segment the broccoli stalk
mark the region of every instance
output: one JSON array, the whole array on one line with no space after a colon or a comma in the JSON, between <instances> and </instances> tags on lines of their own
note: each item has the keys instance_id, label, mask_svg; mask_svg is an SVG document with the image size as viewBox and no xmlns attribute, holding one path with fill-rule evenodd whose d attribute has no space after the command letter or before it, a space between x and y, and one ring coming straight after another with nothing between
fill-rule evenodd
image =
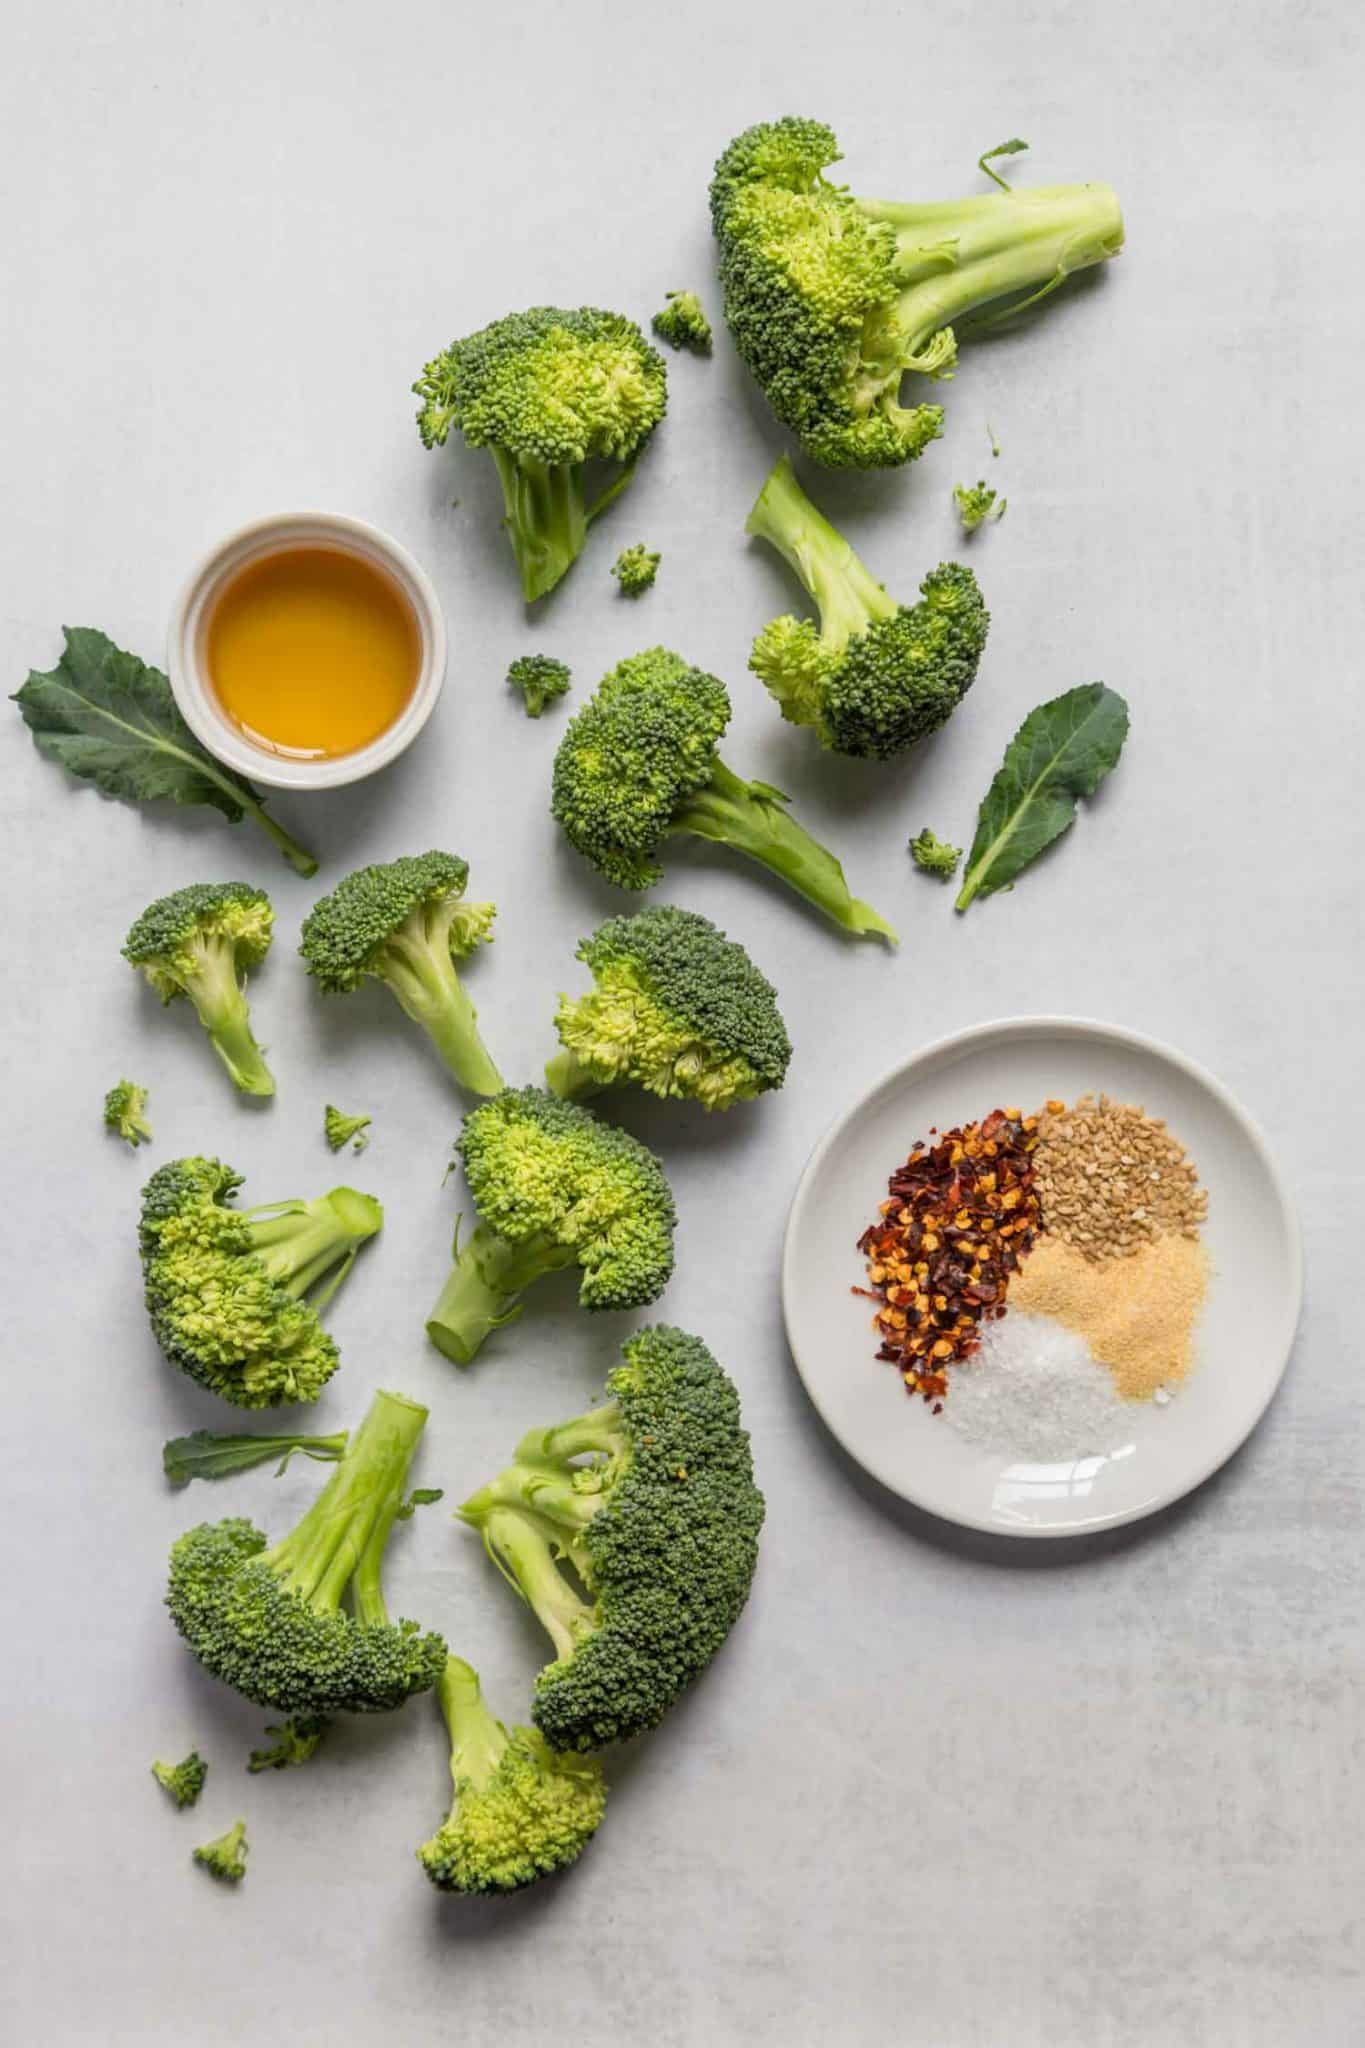
<instances>
[{"instance_id":1,"label":"broccoli stalk","mask_svg":"<svg viewBox=\"0 0 1365 2048\"><path fill-rule=\"evenodd\" d=\"M267 895L247 883L191 885L151 904L133 924L121 952L141 972L165 1004L187 997L239 1091L260 1097L273 1096L276 1086L253 1034L244 983L245 972L265 958L273 936L273 911Z\"/></svg>"},{"instance_id":2,"label":"broccoli stalk","mask_svg":"<svg viewBox=\"0 0 1365 2048\"><path fill-rule=\"evenodd\" d=\"M443 1355L458 1363L469 1363L492 1332L518 1319L523 1312L522 1295L535 1281L574 1263L574 1248L537 1234L520 1243L510 1243L481 1221L461 1249L462 1223L457 1220L452 1247L452 1266L425 1326L429 1339Z\"/></svg>"}]
</instances>

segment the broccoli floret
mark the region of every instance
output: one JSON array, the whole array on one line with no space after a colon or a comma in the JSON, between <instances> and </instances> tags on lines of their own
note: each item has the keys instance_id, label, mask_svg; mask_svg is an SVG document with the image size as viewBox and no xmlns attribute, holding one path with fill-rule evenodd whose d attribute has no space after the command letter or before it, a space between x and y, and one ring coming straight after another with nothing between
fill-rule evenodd
<instances>
[{"instance_id":1,"label":"broccoli floret","mask_svg":"<svg viewBox=\"0 0 1365 2048\"><path fill-rule=\"evenodd\" d=\"M452 1807L440 1829L416 1853L430 1881L440 1889L474 1895L516 1891L575 1862L603 1819L607 1788L596 1760L552 1751L538 1730L522 1727L507 1728L491 1714L482 1697L478 1675L465 1661L450 1657L438 1689L451 1743Z\"/></svg>"},{"instance_id":2,"label":"broccoli floret","mask_svg":"<svg viewBox=\"0 0 1365 2048\"><path fill-rule=\"evenodd\" d=\"M208 1765L197 1751L193 1751L179 1763L172 1765L157 1760L151 1767L152 1773L178 1809L196 1804L206 1778Z\"/></svg>"},{"instance_id":3,"label":"broccoli floret","mask_svg":"<svg viewBox=\"0 0 1365 2048\"><path fill-rule=\"evenodd\" d=\"M205 1867L218 1880L233 1884L240 1882L245 1873L248 1847L245 1822L239 1819L227 1833L211 1842L193 1849L193 1861Z\"/></svg>"},{"instance_id":4,"label":"broccoli floret","mask_svg":"<svg viewBox=\"0 0 1365 2048\"><path fill-rule=\"evenodd\" d=\"M324 1113L324 1135L329 1148L335 1153L353 1140L353 1151L358 1154L365 1150L369 1141L365 1134L373 1119L367 1115L348 1115L328 1103Z\"/></svg>"},{"instance_id":5,"label":"broccoli floret","mask_svg":"<svg viewBox=\"0 0 1365 2048\"><path fill-rule=\"evenodd\" d=\"M566 693L570 689L571 671L564 662L545 654L534 654L517 658L509 665L508 684L522 693L527 716L539 719L549 703Z\"/></svg>"},{"instance_id":6,"label":"broccoli floret","mask_svg":"<svg viewBox=\"0 0 1365 2048\"><path fill-rule=\"evenodd\" d=\"M962 857L962 849L938 839L930 828L926 827L917 836L909 841L909 850L917 866L943 880L948 880L954 875Z\"/></svg>"},{"instance_id":7,"label":"broccoli floret","mask_svg":"<svg viewBox=\"0 0 1365 2048\"><path fill-rule=\"evenodd\" d=\"M734 1385L700 1339L668 1326L654 1326L626 1340L622 1363L607 1378L607 1404L559 1427L530 1433L518 1447L513 1464L461 1508L461 1517L481 1531L489 1554L542 1620L557 1654L536 1680L534 1723L556 1750L591 1750L654 1727L723 1645L749 1594L764 1514ZM587 1597L580 1597L555 1560L565 1558Z\"/></svg>"},{"instance_id":8,"label":"broccoli floret","mask_svg":"<svg viewBox=\"0 0 1365 2048\"><path fill-rule=\"evenodd\" d=\"M690 291L680 290L667 293L665 306L653 316L651 324L654 332L676 350L685 349L700 356L711 353L713 337L711 325L698 296Z\"/></svg>"},{"instance_id":9,"label":"broccoli floret","mask_svg":"<svg viewBox=\"0 0 1365 2048\"><path fill-rule=\"evenodd\" d=\"M381 1589L382 1556L393 1524L402 1511L404 1483L428 1410L401 1395L380 1391L313 1506L288 1536L270 1548L262 1531L241 1517L198 1525L181 1536L171 1550L167 1605L179 1633L204 1669L256 1703L292 1716L388 1711L438 1681L448 1651L442 1638L410 1621L390 1622ZM341 1610L349 1586L354 1612Z\"/></svg>"},{"instance_id":10,"label":"broccoli floret","mask_svg":"<svg viewBox=\"0 0 1365 2048\"><path fill-rule=\"evenodd\" d=\"M246 974L266 957L273 937L273 909L266 893L244 882L192 885L152 903L133 924L122 949L123 956L142 972L165 1005L180 997L188 998L238 1089L253 1096L270 1097L276 1085L253 1035L245 988Z\"/></svg>"},{"instance_id":11,"label":"broccoli floret","mask_svg":"<svg viewBox=\"0 0 1365 2048\"><path fill-rule=\"evenodd\" d=\"M569 722L554 764L552 810L573 846L618 887L643 891L663 876L657 853L667 835L687 833L726 844L762 864L848 932L897 942L895 932L870 906L851 897L839 862L788 815L786 795L763 782L743 783L714 751L732 716L729 695L720 679L691 667L676 653L657 647L623 661L604 678L592 700Z\"/></svg>"},{"instance_id":12,"label":"broccoli floret","mask_svg":"<svg viewBox=\"0 0 1365 2048\"><path fill-rule=\"evenodd\" d=\"M115 1133L134 1149L143 1143L151 1141L153 1134L145 1114L149 1091L124 1078L108 1090L104 1099L103 1120L107 1129Z\"/></svg>"},{"instance_id":13,"label":"broccoli floret","mask_svg":"<svg viewBox=\"0 0 1365 2048\"><path fill-rule=\"evenodd\" d=\"M546 1065L546 1081L557 1095L576 1098L608 1086L629 1082L661 1097L697 1100L707 1109L722 1109L783 1085L792 1049L772 986L741 945L730 940L702 915L668 906L610 920L580 944L576 954L593 972L594 988L576 999L562 994L555 1022L564 1050Z\"/></svg>"},{"instance_id":14,"label":"broccoli floret","mask_svg":"<svg viewBox=\"0 0 1365 2048\"><path fill-rule=\"evenodd\" d=\"M611 573L618 581L621 595L632 598L637 598L653 585L661 558L660 553L648 551L641 542L622 551L613 565Z\"/></svg>"},{"instance_id":15,"label":"broccoli floret","mask_svg":"<svg viewBox=\"0 0 1365 2048\"><path fill-rule=\"evenodd\" d=\"M431 851L356 870L316 904L303 923L299 950L309 973L327 993L347 993L370 977L385 983L406 1013L427 1032L455 1079L474 1094L493 1095L504 1085L478 1033L476 1014L453 965L491 938L495 906L463 901L469 865L455 854Z\"/></svg>"},{"instance_id":16,"label":"broccoli floret","mask_svg":"<svg viewBox=\"0 0 1365 2048\"><path fill-rule=\"evenodd\" d=\"M953 492L954 501L964 531L969 534L975 531L987 521L998 522L1006 514L1007 500L1000 497L994 488L987 486L982 479L973 486L955 485Z\"/></svg>"},{"instance_id":17,"label":"broccoli floret","mask_svg":"<svg viewBox=\"0 0 1365 2048\"><path fill-rule=\"evenodd\" d=\"M299 1714L289 1718L279 1725L267 1725L264 1731L266 1737L274 1739L270 1746L252 1750L247 1765L248 1771L254 1775L268 1769L278 1770L301 1765L312 1757L330 1726L327 1716L315 1714Z\"/></svg>"},{"instance_id":18,"label":"broccoli floret","mask_svg":"<svg viewBox=\"0 0 1365 2048\"><path fill-rule=\"evenodd\" d=\"M738 351L778 416L816 460L833 466L867 468L896 465L917 457L942 429L939 405L901 406L901 382L911 371L935 380L951 376L958 353L953 323L990 302L1003 301L1010 312L1047 294L1072 273L1118 253L1124 228L1116 195L1108 185L1090 184L1003 191L953 202L903 204L858 198L823 175L842 155L832 130L810 119L789 117L751 127L730 144L717 163L710 194L726 318Z\"/></svg>"},{"instance_id":19,"label":"broccoli floret","mask_svg":"<svg viewBox=\"0 0 1365 2048\"><path fill-rule=\"evenodd\" d=\"M544 1274L575 1264L582 1270L578 1301L587 1310L623 1310L657 1300L673 1272L674 1203L661 1164L639 1141L580 1107L534 1087L508 1091L468 1114L457 1147L480 1221L462 1248L457 1225L451 1272L426 1327L432 1342L448 1357L467 1364L490 1333L522 1314L521 1293Z\"/></svg>"},{"instance_id":20,"label":"broccoli floret","mask_svg":"<svg viewBox=\"0 0 1365 2048\"><path fill-rule=\"evenodd\" d=\"M243 1177L216 1160L191 1156L160 1167L144 1185L139 1236L147 1307L158 1343L170 1364L239 1407L257 1408L315 1400L339 1363L338 1347L322 1329L318 1314L345 1279L360 1244L380 1230L384 1214L376 1199L343 1186L310 1201L290 1200L240 1212L230 1205ZM326 1278L328 1283L312 1300L304 1299Z\"/></svg>"},{"instance_id":21,"label":"broccoli floret","mask_svg":"<svg viewBox=\"0 0 1365 2048\"><path fill-rule=\"evenodd\" d=\"M944 725L974 680L990 621L972 570L956 564L941 564L921 582L921 601L911 608L897 603L866 569L849 544L809 501L785 456L776 464L749 516L746 531L767 540L791 566L820 610L820 625L788 615L773 620L754 640L749 665L774 697L785 720L814 728L826 748L863 758L888 759Z\"/></svg>"},{"instance_id":22,"label":"broccoli floret","mask_svg":"<svg viewBox=\"0 0 1365 2048\"><path fill-rule=\"evenodd\" d=\"M630 482L637 461L666 410L666 365L635 324L619 314L594 308L563 309L543 306L505 317L453 344L427 366L412 388L423 402L416 423L427 448L443 444L454 426L472 447L488 447L498 468L505 504L505 523L519 566L524 597L530 603L556 586L583 549L588 526ZM583 469L589 459L617 464L618 473L591 505L586 502Z\"/></svg>"}]
</instances>

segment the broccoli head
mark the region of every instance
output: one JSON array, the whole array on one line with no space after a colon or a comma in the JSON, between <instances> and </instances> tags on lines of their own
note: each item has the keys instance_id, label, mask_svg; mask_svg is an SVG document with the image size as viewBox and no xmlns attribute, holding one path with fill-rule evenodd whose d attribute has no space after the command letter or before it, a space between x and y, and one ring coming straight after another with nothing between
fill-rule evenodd
<instances>
[{"instance_id":1,"label":"broccoli head","mask_svg":"<svg viewBox=\"0 0 1365 2048\"><path fill-rule=\"evenodd\" d=\"M660 553L647 550L641 542L622 551L613 565L611 573L618 581L620 594L632 598L637 598L653 585L661 558Z\"/></svg>"},{"instance_id":2,"label":"broccoli head","mask_svg":"<svg viewBox=\"0 0 1365 2048\"><path fill-rule=\"evenodd\" d=\"M367 1115L352 1115L344 1113L328 1103L324 1111L324 1135L330 1149L335 1153L353 1141L353 1150L358 1154L365 1150L369 1141L365 1134L373 1119Z\"/></svg>"},{"instance_id":3,"label":"broccoli head","mask_svg":"<svg viewBox=\"0 0 1365 2048\"><path fill-rule=\"evenodd\" d=\"M198 1525L181 1536L171 1550L167 1606L182 1638L205 1670L256 1703L293 1716L387 1711L438 1682L448 1651L442 1638L409 1621L390 1622L381 1588L382 1559L392 1526L404 1509L403 1486L428 1410L400 1395L380 1391L316 1501L289 1535L272 1547L260 1529L241 1517ZM349 1588L353 1611L341 1606Z\"/></svg>"},{"instance_id":4,"label":"broccoli head","mask_svg":"<svg viewBox=\"0 0 1365 2048\"><path fill-rule=\"evenodd\" d=\"M309 1760L318 1748L330 1726L327 1716L316 1714L298 1714L287 1719L280 1725L268 1725L264 1732L267 1738L275 1738L268 1746L251 1750L246 1770L252 1773L296 1767Z\"/></svg>"},{"instance_id":5,"label":"broccoli head","mask_svg":"<svg viewBox=\"0 0 1365 2048\"><path fill-rule=\"evenodd\" d=\"M416 1854L431 1882L441 1890L471 1894L500 1894L520 1889L573 1863L590 1841L603 1817L607 1791L600 1767L594 1759L553 1751L536 1729L521 1727L507 1728L494 1717L483 1700L477 1672L459 1658L450 1657L437 1690L450 1735L453 1801L447 1820Z\"/></svg>"},{"instance_id":6,"label":"broccoli head","mask_svg":"<svg viewBox=\"0 0 1365 2048\"><path fill-rule=\"evenodd\" d=\"M554 1749L589 1751L654 1727L723 1645L749 1594L764 1514L735 1387L702 1341L679 1330L657 1325L634 1334L623 1347L623 1362L608 1376L606 1404L572 1421L524 1437L511 1465L463 1506L460 1516L480 1531L492 1560L532 1607L551 1638L556 1658L538 1675L533 1708L534 1722ZM564 1559L583 1589L572 1586L558 1560Z\"/></svg>"},{"instance_id":7,"label":"broccoli head","mask_svg":"<svg viewBox=\"0 0 1365 2048\"><path fill-rule=\"evenodd\" d=\"M488 1334L522 1314L521 1295L537 1278L574 1264L582 1270L578 1301L587 1310L622 1310L648 1304L662 1293L672 1273L675 1208L661 1164L639 1141L575 1104L530 1087L506 1092L468 1114L457 1147L480 1221L462 1248L457 1225L453 1267L426 1327L430 1339L446 1356L464 1364L473 1358Z\"/></svg>"},{"instance_id":8,"label":"broccoli head","mask_svg":"<svg viewBox=\"0 0 1365 2048\"><path fill-rule=\"evenodd\" d=\"M522 693L527 716L539 719L548 704L569 691L572 673L564 662L544 654L533 654L517 658L509 665L508 684Z\"/></svg>"},{"instance_id":9,"label":"broccoli head","mask_svg":"<svg viewBox=\"0 0 1365 2048\"><path fill-rule=\"evenodd\" d=\"M152 1130L146 1118L147 1090L124 1078L109 1089L104 1099L103 1118L106 1128L120 1137L133 1149L152 1139Z\"/></svg>"},{"instance_id":10,"label":"broccoli head","mask_svg":"<svg viewBox=\"0 0 1365 2048\"><path fill-rule=\"evenodd\" d=\"M643 891L663 876L658 851L666 836L687 833L727 845L760 863L849 933L895 941L895 932L869 905L851 897L839 862L789 815L786 795L763 782L744 783L720 759L715 749L730 720L731 704L724 683L658 646L619 663L566 728L554 764L552 811L573 846L619 887Z\"/></svg>"},{"instance_id":11,"label":"broccoli head","mask_svg":"<svg viewBox=\"0 0 1365 2048\"><path fill-rule=\"evenodd\" d=\"M211 1875L220 1881L232 1884L240 1882L245 1873L248 1850L245 1821L239 1819L227 1833L211 1842L193 1849L192 1855L194 1862L208 1869Z\"/></svg>"},{"instance_id":12,"label":"broccoli head","mask_svg":"<svg viewBox=\"0 0 1365 2048\"><path fill-rule=\"evenodd\" d=\"M314 1400L340 1363L336 1345L322 1328L318 1314L346 1277L359 1245L380 1230L384 1213L374 1198L343 1187L310 1201L291 1200L241 1212L230 1205L243 1177L216 1160L192 1157L167 1163L153 1174L143 1189L140 1238L146 1304L160 1348L171 1364L236 1406L256 1408ZM326 1287L306 1299L326 1279Z\"/></svg>"},{"instance_id":13,"label":"broccoli head","mask_svg":"<svg viewBox=\"0 0 1365 2048\"><path fill-rule=\"evenodd\" d=\"M772 621L754 640L749 663L790 722L813 727L826 747L862 758L887 759L940 728L974 682L990 621L972 570L956 564L942 564L922 581L920 603L902 606L870 575L849 544L809 501L785 456L776 464L748 518L747 531L768 541L792 567L820 611L820 624L786 615Z\"/></svg>"},{"instance_id":14,"label":"broccoli head","mask_svg":"<svg viewBox=\"0 0 1365 2048\"><path fill-rule=\"evenodd\" d=\"M1102 183L1000 191L959 201L904 204L857 198L824 175L842 156L832 130L811 119L789 117L751 127L730 144L716 165L710 196L726 316L736 347L778 416L813 458L828 465L863 469L898 465L914 458L941 432L942 410L935 404L901 405L901 385L909 372L933 379L951 377L958 354L954 323L993 302L1012 312L1050 292L1070 274L1118 253L1124 237L1117 196Z\"/></svg>"},{"instance_id":15,"label":"broccoli head","mask_svg":"<svg viewBox=\"0 0 1365 2048\"><path fill-rule=\"evenodd\" d=\"M665 306L654 315L651 324L654 332L676 350L685 349L702 356L711 352L713 338L711 325L698 296L690 291L680 290L667 293Z\"/></svg>"},{"instance_id":16,"label":"broccoli head","mask_svg":"<svg viewBox=\"0 0 1365 2048\"><path fill-rule=\"evenodd\" d=\"M478 1033L476 1014L453 965L491 937L495 906L464 901L469 865L455 854L431 851L356 870L313 907L303 924L299 949L308 971L326 993L347 993L369 978L385 983L408 1016L426 1031L455 1079L474 1094L493 1095L504 1085Z\"/></svg>"},{"instance_id":17,"label":"broccoli head","mask_svg":"<svg viewBox=\"0 0 1365 2048\"><path fill-rule=\"evenodd\" d=\"M1004 517L1007 507L1007 500L999 497L995 489L986 485L983 479L973 486L955 485L953 492L954 503L963 529L969 535L987 522L997 522Z\"/></svg>"},{"instance_id":18,"label":"broccoli head","mask_svg":"<svg viewBox=\"0 0 1365 2048\"><path fill-rule=\"evenodd\" d=\"M658 1096L697 1100L707 1109L722 1109L782 1086L792 1050L773 987L744 950L700 914L665 906L609 920L579 946L577 956L592 972L595 987L580 997L561 996L555 1024L564 1049L546 1066L546 1081L557 1095L576 1098L607 1086L630 1082Z\"/></svg>"},{"instance_id":19,"label":"broccoli head","mask_svg":"<svg viewBox=\"0 0 1365 2048\"><path fill-rule=\"evenodd\" d=\"M201 1793L207 1774L208 1765L197 1751L193 1751L179 1763L172 1766L157 1760L151 1767L152 1773L178 1809L193 1806Z\"/></svg>"},{"instance_id":20,"label":"broccoli head","mask_svg":"<svg viewBox=\"0 0 1365 2048\"><path fill-rule=\"evenodd\" d=\"M563 309L541 306L503 318L452 345L425 367L413 390L423 402L416 423L428 449L444 443L454 426L470 446L490 449L502 484L507 525L528 603L546 594L560 581L583 549L588 526L629 483L634 467L666 409L666 365L635 324L619 314L594 308ZM584 464L592 459L617 465L617 475L590 505L585 498Z\"/></svg>"},{"instance_id":21,"label":"broccoli head","mask_svg":"<svg viewBox=\"0 0 1365 2048\"><path fill-rule=\"evenodd\" d=\"M124 957L143 973L164 1004L187 997L238 1089L253 1096L273 1096L276 1085L253 1035L245 988L245 973L265 959L273 936L273 909L266 893L244 882L192 885L152 903L132 925L122 950Z\"/></svg>"},{"instance_id":22,"label":"broccoli head","mask_svg":"<svg viewBox=\"0 0 1365 2048\"><path fill-rule=\"evenodd\" d=\"M909 850L916 865L923 870L947 881L954 875L962 857L961 849L938 839L930 828L925 827L917 836L909 841Z\"/></svg>"}]
</instances>

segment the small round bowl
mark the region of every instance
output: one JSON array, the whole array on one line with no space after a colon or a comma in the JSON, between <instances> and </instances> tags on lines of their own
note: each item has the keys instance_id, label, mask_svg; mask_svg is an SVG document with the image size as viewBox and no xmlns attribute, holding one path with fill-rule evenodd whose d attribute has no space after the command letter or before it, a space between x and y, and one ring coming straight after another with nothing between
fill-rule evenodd
<instances>
[{"instance_id":1,"label":"small round bowl","mask_svg":"<svg viewBox=\"0 0 1365 2048\"><path fill-rule=\"evenodd\" d=\"M205 555L187 579L172 611L168 639L168 676L177 705L194 734L217 759L261 785L299 791L332 788L361 780L389 764L408 747L430 717L444 685L447 657L446 628L440 604L430 580L410 554L388 534L365 522L338 514L312 511L273 515L237 529ZM282 755L255 744L228 718L209 683L206 659L207 624L222 587L249 562L293 546L326 546L359 556L390 577L410 602L420 635L421 662L409 702L392 725L366 745L347 753L313 760Z\"/></svg>"}]
</instances>

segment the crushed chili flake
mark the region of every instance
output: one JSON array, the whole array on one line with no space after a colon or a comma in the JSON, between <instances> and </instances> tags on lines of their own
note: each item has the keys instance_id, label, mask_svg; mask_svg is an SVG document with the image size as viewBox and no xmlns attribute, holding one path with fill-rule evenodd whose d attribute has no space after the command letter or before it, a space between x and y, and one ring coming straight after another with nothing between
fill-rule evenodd
<instances>
[{"instance_id":1,"label":"crushed chili flake","mask_svg":"<svg viewBox=\"0 0 1365 2048\"><path fill-rule=\"evenodd\" d=\"M939 1406L948 1388L947 1368L978 1349L980 1323L1002 1314L1009 1280L1039 1233L1039 1207L1032 1156L1039 1141L1038 1118L998 1108L983 1120L941 1133L931 1129L932 1146L918 1140L905 1163L892 1177L877 1221L864 1233L857 1246L866 1258L869 1288L853 1290L881 1303L873 1322L882 1341L877 1357L897 1364L908 1390Z\"/></svg>"}]
</instances>

